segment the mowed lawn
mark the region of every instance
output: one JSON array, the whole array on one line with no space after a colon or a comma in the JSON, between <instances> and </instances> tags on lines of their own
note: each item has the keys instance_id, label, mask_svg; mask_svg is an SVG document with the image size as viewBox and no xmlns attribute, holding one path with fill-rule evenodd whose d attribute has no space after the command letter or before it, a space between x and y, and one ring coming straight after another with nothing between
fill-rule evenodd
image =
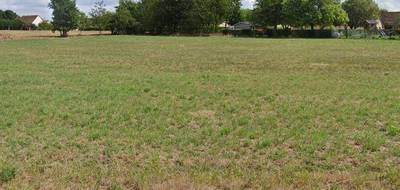
<instances>
[{"instance_id":1,"label":"mowed lawn","mask_svg":"<svg viewBox=\"0 0 400 190\"><path fill-rule=\"evenodd\" d=\"M201 38L181 37L100 36L96 37L77 37L66 39L37 39L0 42L0 189L358 189L400 189L400 42L379 40L241 39L218 37Z\"/></svg>"}]
</instances>

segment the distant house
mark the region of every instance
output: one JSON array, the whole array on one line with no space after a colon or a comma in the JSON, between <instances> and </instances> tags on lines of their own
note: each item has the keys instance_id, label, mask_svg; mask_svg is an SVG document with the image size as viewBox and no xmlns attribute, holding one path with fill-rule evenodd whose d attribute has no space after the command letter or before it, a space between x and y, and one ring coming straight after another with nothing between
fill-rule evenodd
<instances>
[{"instance_id":1,"label":"distant house","mask_svg":"<svg viewBox=\"0 0 400 190\"><path fill-rule=\"evenodd\" d=\"M36 26L40 26L38 25L44 22L44 19L38 15L27 15L29 16L24 16L20 17L20 20L26 24L28 26L32 26L32 25Z\"/></svg>"},{"instance_id":2,"label":"distant house","mask_svg":"<svg viewBox=\"0 0 400 190\"><path fill-rule=\"evenodd\" d=\"M395 27L400 27L398 26L400 23L400 12L387 12L385 11L381 13L381 21L385 29L395 29Z\"/></svg>"}]
</instances>

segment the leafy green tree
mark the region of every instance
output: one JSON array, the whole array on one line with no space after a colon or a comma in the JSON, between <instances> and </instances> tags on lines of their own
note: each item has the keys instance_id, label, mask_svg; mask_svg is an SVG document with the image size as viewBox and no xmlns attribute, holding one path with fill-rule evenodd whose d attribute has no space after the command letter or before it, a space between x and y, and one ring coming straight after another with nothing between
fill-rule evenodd
<instances>
[{"instance_id":1,"label":"leafy green tree","mask_svg":"<svg viewBox=\"0 0 400 190\"><path fill-rule=\"evenodd\" d=\"M213 32L217 31L218 27L218 25L225 21L229 11L229 1L231 0L204 0L209 3L207 4L209 12L209 13L211 16L210 24L211 24Z\"/></svg>"},{"instance_id":2,"label":"leafy green tree","mask_svg":"<svg viewBox=\"0 0 400 190\"><path fill-rule=\"evenodd\" d=\"M342 4L343 8L347 13L349 18L349 22L348 23L351 28L355 28L365 26L365 24L366 20L377 19L379 18L379 13L380 11L378 5L372 0L347 0Z\"/></svg>"},{"instance_id":3,"label":"leafy green tree","mask_svg":"<svg viewBox=\"0 0 400 190\"><path fill-rule=\"evenodd\" d=\"M18 15L14 12L10 10L4 10L6 11L0 10L0 19L14 20L18 18Z\"/></svg>"},{"instance_id":4,"label":"leafy green tree","mask_svg":"<svg viewBox=\"0 0 400 190\"><path fill-rule=\"evenodd\" d=\"M93 28L92 22L91 21L87 15L83 12L79 12L78 17L78 27L76 27L80 30L78 31L83 31Z\"/></svg>"},{"instance_id":5,"label":"leafy green tree","mask_svg":"<svg viewBox=\"0 0 400 190\"><path fill-rule=\"evenodd\" d=\"M122 0L117 8L116 13L112 16L110 24L111 29L113 34L133 34L138 32L139 23L136 20L134 14L137 9L137 5L135 2L124 0Z\"/></svg>"},{"instance_id":6,"label":"leafy green tree","mask_svg":"<svg viewBox=\"0 0 400 190\"><path fill-rule=\"evenodd\" d=\"M46 21L45 21L41 23L40 23L38 27L39 30L49 30L49 31L53 30L53 28L52 24Z\"/></svg>"},{"instance_id":7,"label":"leafy green tree","mask_svg":"<svg viewBox=\"0 0 400 190\"><path fill-rule=\"evenodd\" d=\"M346 23L348 19L346 12L342 8L338 0L286 0L284 3L284 14L287 22L292 26L309 26L313 31L315 26L318 26L322 28L327 27L325 26L340 25Z\"/></svg>"},{"instance_id":8,"label":"leafy green tree","mask_svg":"<svg viewBox=\"0 0 400 190\"><path fill-rule=\"evenodd\" d=\"M162 32L167 33L174 33L179 32L182 28L182 26L185 22L185 18L187 18L187 14L190 9L192 4L191 1L185 0L160 0L159 4L157 8L157 16L156 14L157 19L161 24L162 28Z\"/></svg>"},{"instance_id":9,"label":"leafy green tree","mask_svg":"<svg viewBox=\"0 0 400 190\"><path fill-rule=\"evenodd\" d=\"M24 27L24 23L20 20L18 18L19 16L14 12L10 10L4 10L6 11L0 10L0 30L19 30L23 28Z\"/></svg>"},{"instance_id":10,"label":"leafy green tree","mask_svg":"<svg viewBox=\"0 0 400 190\"><path fill-rule=\"evenodd\" d=\"M72 30L77 28L78 24L79 12L78 7L77 9L75 0L51 0L49 4L49 8L53 9L53 29L57 31L60 31L60 35L63 37L67 37L68 36L68 32Z\"/></svg>"},{"instance_id":11,"label":"leafy green tree","mask_svg":"<svg viewBox=\"0 0 400 190\"><path fill-rule=\"evenodd\" d=\"M304 9L303 5L304 0L285 0L283 4L283 12L286 22L291 26L297 27L301 27L305 24L303 19Z\"/></svg>"},{"instance_id":12,"label":"leafy green tree","mask_svg":"<svg viewBox=\"0 0 400 190\"><path fill-rule=\"evenodd\" d=\"M241 13L240 12L241 19L239 20L244 21L252 21L253 19L253 11L250 9L241 9L240 11Z\"/></svg>"},{"instance_id":13,"label":"leafy green tree","mask_svg":"<svg viewBox=\"0 0 400 190\"><path fill-rule=\"evenodd\" d=\"M266 27L268 26L272 26L277 30L278 25L283 24L285 24L285 16L283 11L284 9L283 10L284 3L283 5L283 0L256 0L254 12L256 24Z\"/></svg>"},{"instance_id":14,"label":"leafy green tree","mask_svg":"<svg viewBox=\"0 0 400 190\"><path fill-rule=\"evenodd\" d=\"M241 9L242 5L241 0L230 0L229 2L228 0L229 6L227 22L228 20L228 24L232 25L237 23L241 21L242 21L242 15L241 17L242 11Z\"/></svg>"},{"instance_id":15,"label":"leafy green tree","mask_svg":"<svg viewBox=\"0 0 400 190\"><path fill-rule=\"evenodd\" d=\"M110 12L108 12L106 8L106 3L105 5L104 0L99 0L95 2L94 6L91 10L89 14L91 17L92 22L94 27L101 33L102 31L107 30L108 27L111 20L111 16Z\"/></svg>"},{"instance_id":16,"label":"leafy green tree","mask_svg":"<svg viewBox=\"0 0 400 190\"><path fill-rule=\"evenodd\" d=\"M143 31L145 31L153 33L159 33L162 29L161 22L157 19L158 15L157 11L159 8L159 0L142 0L138 2L138 4L135 9L136 10L134 14L133 14L137 21L138 23L140 20L140 27L141 25Z\"/></svg>"}]
</instances>

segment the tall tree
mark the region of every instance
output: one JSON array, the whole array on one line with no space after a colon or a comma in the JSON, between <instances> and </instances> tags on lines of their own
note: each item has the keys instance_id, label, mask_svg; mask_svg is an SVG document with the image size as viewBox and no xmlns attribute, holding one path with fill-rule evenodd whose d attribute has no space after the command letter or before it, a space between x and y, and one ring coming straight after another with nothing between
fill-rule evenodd
<instances>
[{"instance_id":1,"label":"tall tree","mask_svg":"<svg viewBox=\"0 0 400 190\"><path fill-rule=\"evenodd\" d=\"M92 27L91 25L91 21L88 17L84 12L79 12L78 17L78 22L77 27L79 30L80 31L84 31Z\"/></svg>"},{"instance_id":2,"label":"tall tree","mask_svg":"<svg viewBox=\"0 0 400 190\"><path fill-rule=\"evenodd\" d=\"M191 1L185 0L160 0L157 10L157 17L158 21L162 23L162 32L170 33L174 33L179 32L182 28L183 23L185 23L185 19L186 19L188 14L188 10L190 10L192 5Z\"/></svg>"},{"instance_id":3,"label":"tall tree","mask_svg":"<svg viewBox=\"0 0 400 190\"><path fill-rule=\"evenodd\" d=\"M260 25L265 27L269 26L273 26L276 31L279 24L285 24L284 18L285 20L285 18L283 10L283 0L256 0L255 3L255 7L254 11L255 19L256 23Z\"/></svg>"},{"instance_id":4,"label":"tall tree","mask_svg":"<svg viewBox=\"0 0 400 190\"><path fill-rule=\"evenodd\" d=\"M105 4L104 0L99 0L95 2L94 6L91 10L89 14L90 15L94 26L100 33L104 30L106 30L109 25L109 23L111 18L106 8L106 4Z\"/></svg>"},{"instance_id":5,"label":"tall tree","mask_svg":"<svg viewBox=\"0 0 400 190\"><path fill-rule=\"evenodd\" d=\"M347 12L349 19L349 23L348 23L351 28L355 28L365 26L365 24L366 20L377 19L379 18L379 10L380 12L378 5L372 0L346 0L343 4L343 9Z\"/></svg>"},{"instance_id":6,"label":"tall tree","mask_svg":"<svg viewBox=\"0 0 400 190\"><path fill-rule=\"evenodd\" d=\"M128 2L126 1L125 3L121 3L117 8L116 12L111 21L111 29L113 34L133 34L137 32L139 23L136 20L132 12L131 12L134 7L136 7L135 3L133 2Z\"/></svg>"},{"instance_id":7,"label":"tall tree","mask_svg":"<svg viewBox=\"0 0 400 190\"><path fill-rule=\"evenodd\" d=\"M3 12L3 16L5 16L2 18L12 20L19 18L18 17L17 13L14 12L10 10L7 10Z\"/></svg>"},{"instance_id":8,"label":"tall tree","mask_svg":"<svg viewBox=\"0 0 400 190\"><path fill-rule=\"evenodd\" d=\"M232 25L237 23L241 21L242 21L241 12L242 14L241 9L242 5L241 0L230 0L229 2L228 19L227 17L228 24Z\"/></svg>"},{"instance_id":9,"label":"tall tree","mask_svg":"<svg viewBox=\"0 0 400 190\"><path fill-rule=\"evenodd\" d=\"M287 23L291 26L297 27L301 27L305 25L303 17L304 11L305 11L303 6L304 2L304 0L285 0L283 6L283 13Z\"/></svg>"},{"instance_id":10,"label":"tall tree","mask_svg":"<svg viewBox=\"0 0 400 190\"><path fill-rule=\"evenodd\" d=\"M76 4L75 0L51 0L49 4L49 8L53 9L53 20L52 25L53 23L54 30L60 31L60 35L63 37L67 37L69 31L77 28L78 24L79 11L76 5Z\"/></svg>"},{"instance_id":11,"label":"tall tree","mask_svg":"<svg viewBox=\"0 0 400 190\"><path fill-rule=\"evenodd\" d=\"M348 20L347 14L345 12L342 8L339 0L286 0L284 3L284 7L285 17L290 25L295 26L309 26L313 31L315 26L318 26L322 28L327 27L325 26L340 25L346 23Z\"/></svg>"},{"instance_id":12,"label":"tall tree","mask_svg":"<svg viewBox=\"0 0 400 190\"><path fill-rule=\"evenodd\" d=\"M253 10L249 9L241 9L240 11L241 13L240 12L241 19L239 20L244 21L253 21Z\"/></svg>"}]
</instances>

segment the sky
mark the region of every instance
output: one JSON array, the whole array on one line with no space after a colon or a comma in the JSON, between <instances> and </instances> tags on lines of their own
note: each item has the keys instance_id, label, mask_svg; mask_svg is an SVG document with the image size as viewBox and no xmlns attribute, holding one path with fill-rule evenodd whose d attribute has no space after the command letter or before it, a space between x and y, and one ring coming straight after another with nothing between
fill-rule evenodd
<instances>
[{"instance_id":1,"label":"sky","mask_svg":"<svg viewBox=\"0 0 400 190\"><path fill-rule=\"evenodd\" d=\"M4 10L8 9L12 10L16 12L20 15L39 15L47 19L51 19L51 12L48 8L48 4L50 0L0 0L0 9ZM400 11L400 0L375 0L379 5L382 8L386 9L390 11ZM93 5L96 0L76 0L79 9L88 12ZM116 5L118 4L118 0L105 0L108 9L113 10ZM251 8L254 0L243 0L243 6L246 8Z\"/></svg>"}]
</instances>

